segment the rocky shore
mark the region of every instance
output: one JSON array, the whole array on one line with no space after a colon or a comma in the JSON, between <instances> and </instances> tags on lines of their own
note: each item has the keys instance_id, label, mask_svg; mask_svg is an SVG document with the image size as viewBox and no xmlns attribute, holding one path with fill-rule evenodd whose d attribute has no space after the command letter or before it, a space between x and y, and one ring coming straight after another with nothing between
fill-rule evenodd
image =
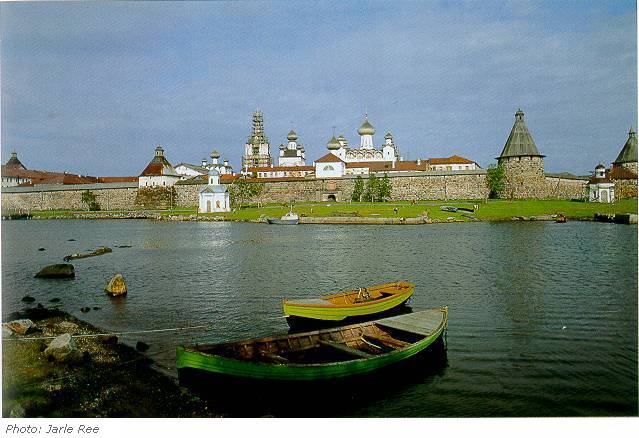
<instances>
[{"instance_id":1,"label":"rocky shore","mask_svg":"<svg viewBox=\"0 0 639 438\"><path fill-rule=\"evenodd\" d=\"M57 309L31 308L10 315L2 329L3 355L3 417L213 417L218 416L209 410L207 403L179 386L175 380L154 368L152 360L134 349L119 342L117 336L88 336L105 332L68 314Z\"/></svg>"}]
</instances>

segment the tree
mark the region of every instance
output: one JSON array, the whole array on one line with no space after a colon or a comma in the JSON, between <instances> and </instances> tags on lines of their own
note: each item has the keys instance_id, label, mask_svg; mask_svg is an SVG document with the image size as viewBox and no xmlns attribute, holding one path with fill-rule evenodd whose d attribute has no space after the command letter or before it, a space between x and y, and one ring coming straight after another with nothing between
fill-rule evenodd
<instances>
[{"instance_id":1,"label":"tree","mask_svg":"<svg viewBox=\"0 0 639 438\"><path fill-rule=\"evenodd\" d=\"M391 184L387 174L385 173L383 178L378 181L378 198L380 202L384 202L391 199Z\"/></svg>"},{"instance_id":2,"label":"tree","mask_svg":"<svg viewBox=\"0 0 639 438\"><path fill-rule=\"evenodd\" d=\"M250 182L245 179L238 179L229 186L229 191L231 203L240 207L244 202L260 196L264 188L264 184L260 183Z\"/></svg>"},{"instance_id":3,"label":"tree","mask_svg":"<svg viewBox=\"0 0 639 438\"><path fill-rule=\"evenodd\" d=\"M100 206L96 199L96 196L91 191L87 190L82 193L81 197L81 201L85 204L86 204L89 211L98 211L100 210Z\"/></svg>"},{"instance_id":4,"label":"tree","mask_svg":"<svg viewBox=\"0 0 639 438\"><path fill-rule=\"evenodd\" d=\"M378 196L378 179L374 174L370 174L366 185L366 189L364 193L363 197L365 201L375 202Z\"/></svg>"},{"instance_id":5,"label":"tree","mask_svg":"<svg viewBox=\"0 0 639 438\"><path fill-rule=\"evenodd\" d=\"M358 175L355 181L353 192L351 199L356 202L361 202L364 194L365 186L363 179L360 174Z\"/></svg>"},{"instance_id":6,"label":"tree","mask_svg":"<svg viewBox=\"0 0 639 438\"><path fill-rule=\"evenodd\" d=\"M486 181L489 191L488 197L492 198L496 198L502 193L505 188L506 184L506 179L504 166L500 164L501 165L496 166L492 165L487 169Z\"/></svg>"}]
</instances>

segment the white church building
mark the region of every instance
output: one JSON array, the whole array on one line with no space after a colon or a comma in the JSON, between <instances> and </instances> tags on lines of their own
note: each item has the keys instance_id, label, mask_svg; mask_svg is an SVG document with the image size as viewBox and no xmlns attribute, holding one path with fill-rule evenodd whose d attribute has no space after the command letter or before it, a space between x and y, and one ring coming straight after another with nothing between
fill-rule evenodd
<instances>
[{"instance_id":1,"label":"white church building","mask_svg":"<svg viewBox=\"0 0 639 438\"><path fill-rule=\"evenodd\" d=\"M589 199L591 202L612 203L615 199L614 188L615 184L606 173L606 168L602 163L595 167L595 173L588 183L589 195Z\"/></svg>"},{"instance_id":2,"label":"white church building","mask_svg":"<svg viewBox=\"0 0 639 438\"><path fill-rule=\"evenodd\" d=\"M201 213L222 212L226 212L230 211L230 195L226 187L220 184L220 174L217 169L211 168L208 173L208 184L202 187L199 191L199 205L198 212Z\"/></svg>"}]
</instances>

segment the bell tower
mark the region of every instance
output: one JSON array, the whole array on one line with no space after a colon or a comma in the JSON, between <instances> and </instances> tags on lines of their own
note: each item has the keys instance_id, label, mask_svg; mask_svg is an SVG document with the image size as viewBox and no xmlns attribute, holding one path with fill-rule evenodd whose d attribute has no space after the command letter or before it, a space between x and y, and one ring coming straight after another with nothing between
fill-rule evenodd
<instances>
[{"instance_id":1,"label":"bell tower","mask_svg":"<svg viewBox=\"0 0 639 438\"><path fill-rule=\"evenodd\" d=\"M265 134L264 129L263 112L257 108L253 115L253 123L252 132L249 136L245 145L245 150L242 159L242 168L251 167L270 167L271 165L270 146L269 141Z\"/></svg>"}]
</instances>

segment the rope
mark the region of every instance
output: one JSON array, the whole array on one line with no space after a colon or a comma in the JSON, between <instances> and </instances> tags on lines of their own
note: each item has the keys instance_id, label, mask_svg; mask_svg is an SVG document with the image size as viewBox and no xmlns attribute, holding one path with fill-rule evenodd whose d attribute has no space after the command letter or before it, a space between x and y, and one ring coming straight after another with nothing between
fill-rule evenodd
<instances>
[{"instance_id":1,"label":"rope","mask_svg":"<svg viewBox=\"0 0 639 438\"><path fill-rule=\"evenodd\" d=\"M127 335L131 334L152 333L172 331L178 331L196 329L209 328L213 327L213 324L205 324L207 325L192 326L160 329L146 330L119 332L103 333L91 334L71 335L72 338L86 338L103 336L118 335ZM37 340L52 339L57 336L43 336L41 337L11 338L3 338L3 341L22 341Z\"/></svg>"}]
</instances>

